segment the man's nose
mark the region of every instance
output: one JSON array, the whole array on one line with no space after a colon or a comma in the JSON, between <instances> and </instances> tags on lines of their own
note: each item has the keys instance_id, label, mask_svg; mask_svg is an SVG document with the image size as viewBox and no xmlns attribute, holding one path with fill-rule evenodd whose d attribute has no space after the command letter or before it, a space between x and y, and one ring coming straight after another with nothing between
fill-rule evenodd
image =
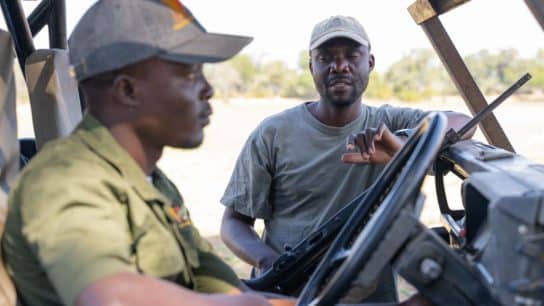
<instances>
[{"instance_id":1,"label":"man's nose","mask_svg":"<svg viewBox=\"0 0 544 306\"><path fill-rule=\"evenodd\" d=\"M331 69L335 72L344 72L348 71L349 67L349 64L346 58L342 57L336 57L333 61L331 67Z\"/></svg>"},{"instance_id":2,"label":"man's nose","mask_svg":"<svg viewBox=\"0 0 544 306\"><path fill-rule=\"evenodd\" d=\"M202 90L202 93L201 98L206 101L212 98L214 94L214 89L212 85L210 84L206 78L204 78L204 86Z\"/></svg>"}]
</instances>

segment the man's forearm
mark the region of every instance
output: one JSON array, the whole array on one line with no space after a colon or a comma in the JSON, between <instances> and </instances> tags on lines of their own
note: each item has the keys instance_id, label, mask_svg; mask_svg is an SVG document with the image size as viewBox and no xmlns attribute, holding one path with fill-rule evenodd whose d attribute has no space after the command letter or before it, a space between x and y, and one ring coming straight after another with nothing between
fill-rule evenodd
<instances>
[{"instance_id":1,"label":"man's forearm","mask_svg":"<svg viewBox=\"0 0 544 306\"><path fill-rule=\"evenodd\" d=\"M234 254L247 263L259 269L268 269L279 255L279 254L263 242L253 230L249 228L240 228L236 225L231 225L225 226L226 230L222 230L221 236L224 242L227 246Z\"/></svg>"},{"instance_id":2,"label":"man's forearm","mask_svg":"<svg viewBox=\"0 0 544 306\"><path fill-rule=\"evenodd\" d=\"M247 305L245 306L270 305L263 297L253 294L234 293L234 295L218 294L203 294L195 292L174 284L147 276L131 273L119 273L97 281L84 290L80 295L75 303L76 306L96 306L117 305L122 306L126 305L135 306L153 305L174 306L184 305L213 306L217 305L234 306Z\"/></svg>"},{"instance_id":3,"label":"man's forearm","mask_svg":"<svg viewBox=\"0 0 544 306\"><path fill-rule=\"evenodd\" d=\"M226 208L221 225L221 237L223 241L232 252L244 261L249 264L260 269L267 269L279 255L277 252L263 242L256 233L253 227L253 222L249 222L248 220L242 220L240 215L228 208Z\"/></svg>"},{"instance_id":4,"label":"man's forearm","mask_svg":"<svg viewBox=\"0 0 544 306\"><path fill-rule=\"evenodd\" d=\"M451 112L445 112L443 113L447 116L448 122L448 130L451 129L455 129L453 130L458 131L465 125L469 122L471 118L468 116L460 113L449 111ZM465 134L464 135L460 135L462 140L471 139L474 134L476 130L476 127L474 127Z\"/></svg>"}]
</instances>

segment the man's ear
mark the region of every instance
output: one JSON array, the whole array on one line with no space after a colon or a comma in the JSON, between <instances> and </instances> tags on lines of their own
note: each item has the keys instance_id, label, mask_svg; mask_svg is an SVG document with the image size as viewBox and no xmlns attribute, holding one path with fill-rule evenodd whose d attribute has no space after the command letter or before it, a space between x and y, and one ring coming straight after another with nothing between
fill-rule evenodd
<instances>
[{"instance_id":1,"label":"man's ear","mask_svg":"<svg viewBox=\"0 0 544 306\"><path fill-rule=\"evenodd\" d=\"M374 69L375 65L375 58L373 54L370 54L369 57L369 71L372 71Z\"/></svg>"},{"instance_id":2,"label":"man's ear","mask_svg":"<svg viewBox=\"0 0 544 306\"><path fill-rule=\"evenodd\" d=\"M130 108L135 108L140 105L140 101L138 98L138 91L137 82L135 78L129 75L125 74L119 74L114 77L112 89L113 89L113 94L116 99L115 100L119 103Z\"/></svg>"}]
</instances>

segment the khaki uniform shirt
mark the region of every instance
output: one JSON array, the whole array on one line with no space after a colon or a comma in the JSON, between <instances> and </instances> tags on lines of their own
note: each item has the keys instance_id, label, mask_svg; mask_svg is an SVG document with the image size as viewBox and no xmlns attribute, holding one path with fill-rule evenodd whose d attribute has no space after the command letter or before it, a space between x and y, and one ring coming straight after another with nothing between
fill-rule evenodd
<instances>
[{"instance_id":1,"label":"khaki uniform shirt","mask_svg":"<svg viewBox=\"0 0 544 306\"><path fill-rule=\"evenodd\" d=\"M80 293L96 280L121 272L139 273L171 281L188 288L202 292L225 292L240 284L236 274L212 252L210 244L202 238L191 222L189 214L177 189L159 170L152 177L153 185L133 159L114 139L106 128L91 116L87 114L71 136L48 144L30 163L24 170L9 197L9 210L3 243L8 269L14 280L21 299L25 305L73 305Z\"/></svg>"}]
</instances>

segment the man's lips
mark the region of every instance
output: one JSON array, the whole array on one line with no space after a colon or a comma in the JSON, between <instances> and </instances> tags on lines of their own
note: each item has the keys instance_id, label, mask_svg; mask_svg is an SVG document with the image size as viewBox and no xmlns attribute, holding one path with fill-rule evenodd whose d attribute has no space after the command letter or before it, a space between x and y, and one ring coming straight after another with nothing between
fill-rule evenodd
<instances>
[{"instance_id":1,"label":"man's lips","mask_svg":"<svg viewBox=\"0 0 544 306\"><path fill-rule=\"evenodd\" d=\"M211 107L208 107L207 109L200 113L199 117L199 121L203 127L209 124L210 122L210 117L212 113L212 111Z\"/></svg>"},{"instance_id":2,"label":"man's lips","mask_svg":"<svg viewBox=\"0 0 544 306\"><path fill-rule=\"evenodd\" d=\"M210 122L209 116L204 116L206 117L199 117L199 121L202 126L205 126L209 124Z\"/></svg>"},{"instance_id":3,"label":"man's lips","mask_svg":"<svg viewBox=\"0 0 544 306\"><path fill-rule=\"evenodd\" d=\"M203 113L199 116L199 121L202 126L205 126L209 124L210 122L210 116L212 113L211 111L207 111Z\"/></svg>"},{"instance_id":4,"label":"man's lips","mask_svg":"<svg viewBox=\"0 0 544 306\"><path fill-rule=\"evenodd\" d=\"M351 80L343 78L337 78L339 79L334 79L328 82L328 86L330 87L341 86L351 86Z\"/></svg>"},{"instance_id":5,"label":"man's lips","mask_svg":"<svg viewBox=\"0 0 544 306\"><path fill-rule=\"evenodd\" d=\"M333 81L335 82L330 82L329 87L332 91L339 92L343 92L348 91L351 87L351 82L347 81Z\"/></svg>"}]
</instances>

